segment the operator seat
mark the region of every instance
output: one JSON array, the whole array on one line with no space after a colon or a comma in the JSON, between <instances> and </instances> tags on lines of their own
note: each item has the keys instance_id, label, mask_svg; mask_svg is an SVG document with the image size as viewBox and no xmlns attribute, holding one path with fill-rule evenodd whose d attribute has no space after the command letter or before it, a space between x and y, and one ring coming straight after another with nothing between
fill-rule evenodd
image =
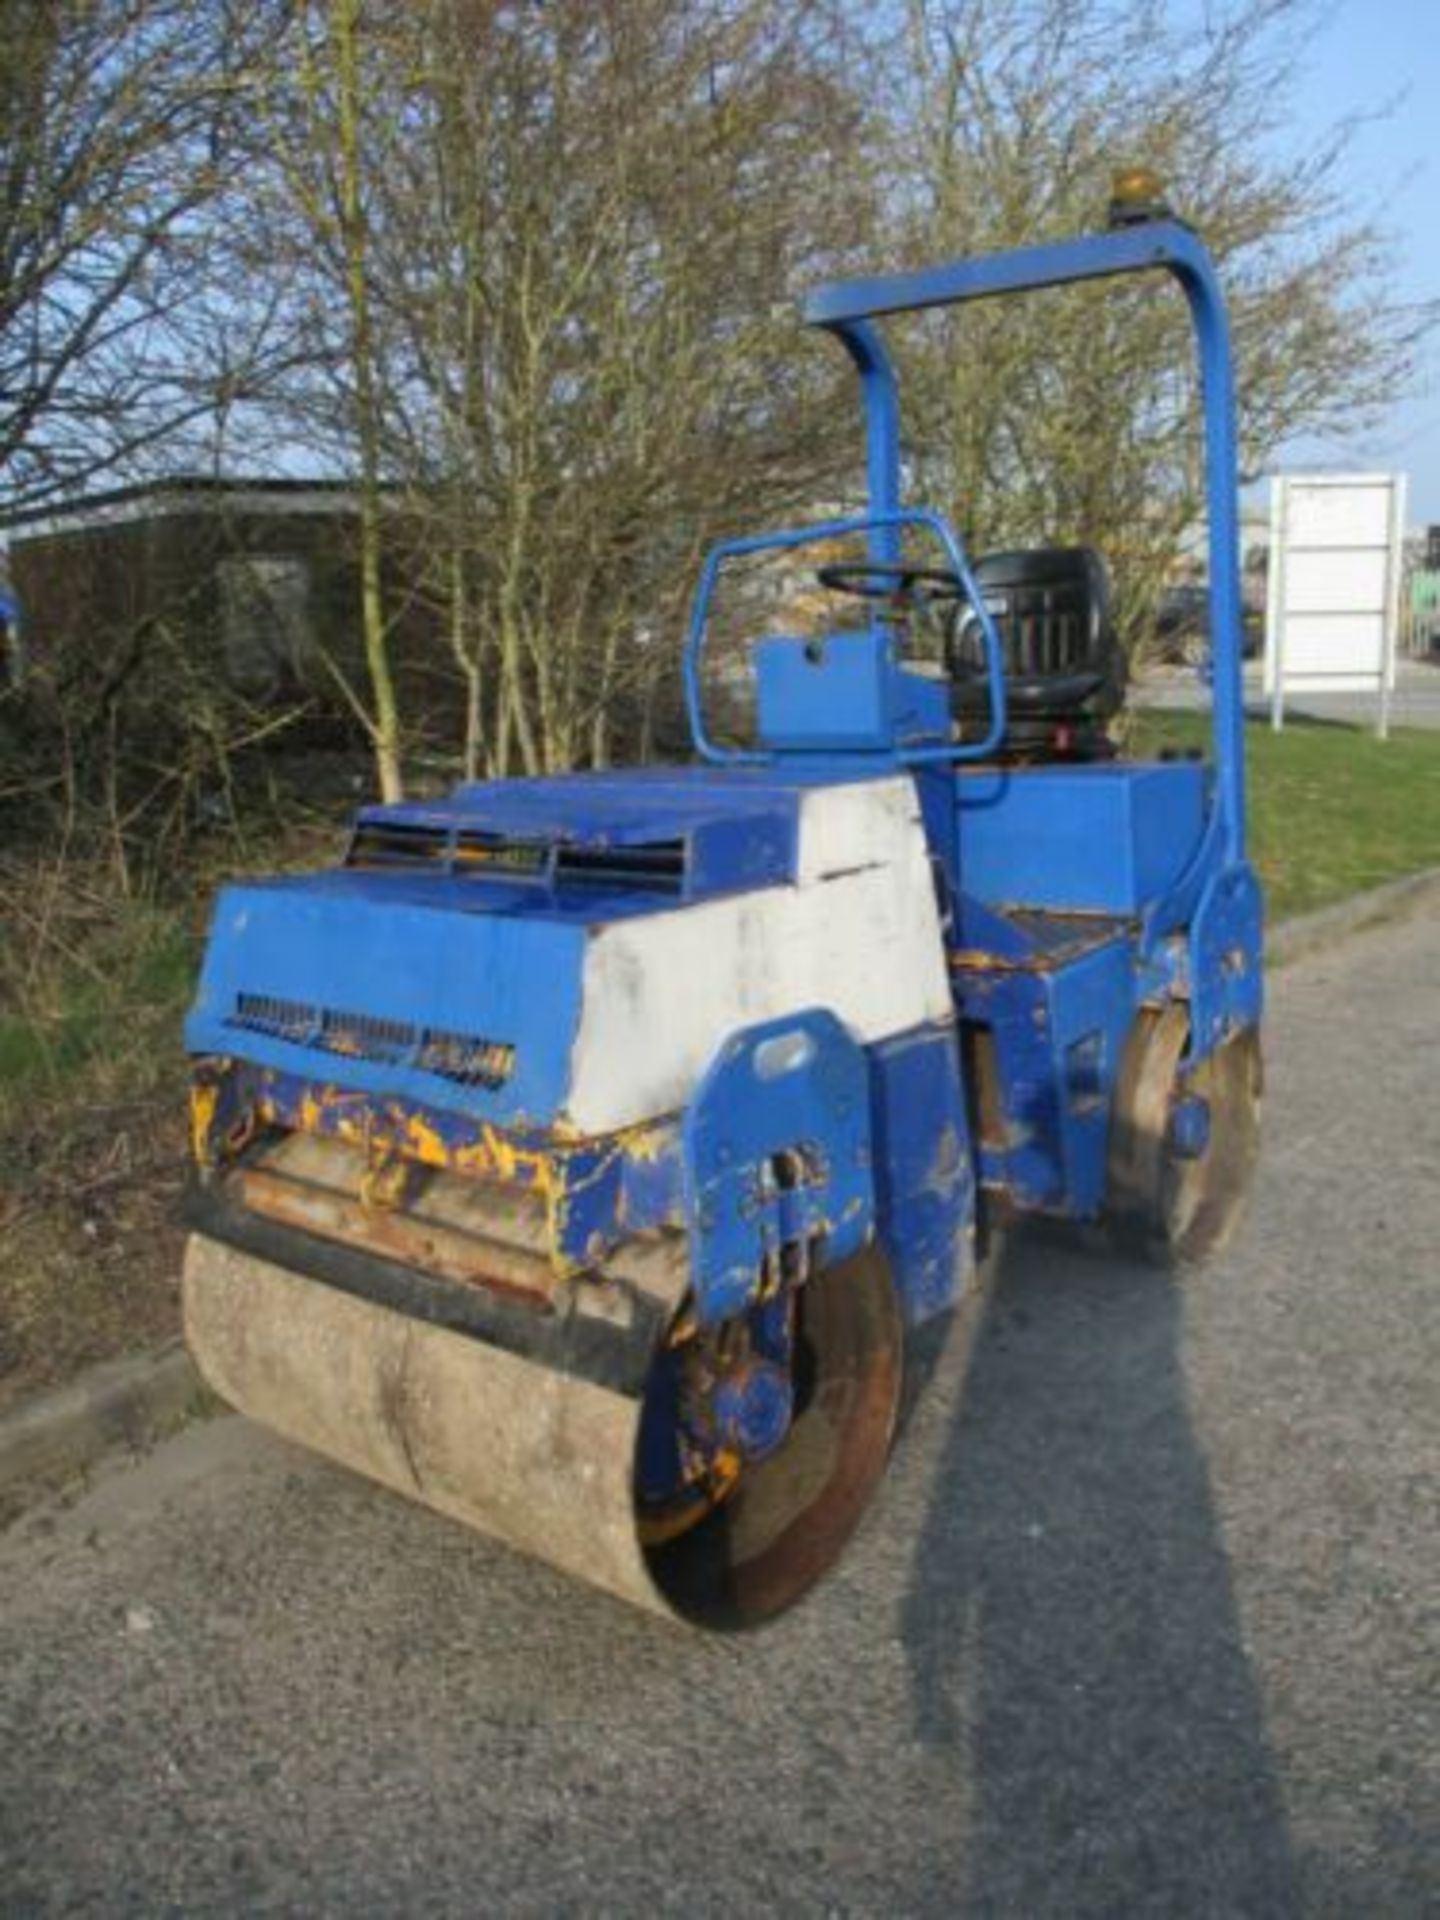
<instances>
[{"instance_id":1,"label":"operator seat","mask_svg":"<svg viewBox=\"0 0 1440 1920\"><path fill-rule=\"evenodd\" d=\"M1100 553L1089 547L1008 550L982 556L972 570L997 630L1005 668L1008 719L999 757L1009 760L1100 759L1114 754L1104 724L1123 704L1127 666L1113 626L1108 572ZM947 665L952 679L952 713L966 731L984 727L989 702L980 625L973 608L959 608L947 645Z\"/></svg>"}]
</instances>

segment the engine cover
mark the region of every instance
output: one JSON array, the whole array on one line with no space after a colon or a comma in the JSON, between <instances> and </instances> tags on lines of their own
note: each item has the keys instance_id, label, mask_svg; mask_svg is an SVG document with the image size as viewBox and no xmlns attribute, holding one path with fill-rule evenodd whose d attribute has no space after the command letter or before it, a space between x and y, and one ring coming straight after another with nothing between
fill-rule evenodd
<instances>
[{"instance_id":1,"label":"engine cover","mask_svg":"<svg viewBox=\"0 0 1440 1920\"><path fill-rule=\"evenodd\" d=\"M188 1048L508 1127L590 1137L682 1111L721 1041L734 1030L815 1006L828 1009L865 1046L951 1014L938 912L914 783L904 774L869 780L750 779L698 769L466 788L440 808L371 809L360 817L348 865L330 872L241 882L222 893L186 1038Z\"/></svg>"}]
</instances>

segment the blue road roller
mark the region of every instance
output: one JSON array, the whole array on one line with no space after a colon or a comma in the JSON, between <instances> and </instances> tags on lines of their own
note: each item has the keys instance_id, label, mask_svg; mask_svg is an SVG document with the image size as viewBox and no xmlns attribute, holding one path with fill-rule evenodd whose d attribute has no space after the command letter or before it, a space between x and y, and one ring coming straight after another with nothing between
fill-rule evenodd
<instances>
[{"instance_id":1,"label":"blue road roller","mask_svg":"<svg viewBox=\"0 0 1440 1920\"><path fill-rule=\"evenodd\" d=\"M188 1340L205 1378L224 1399L297 1442L627 1600L715 1629L754 1625L787 1608L835 1563L883 1476L914 1352L958 1302L991 1226L1043 1216L1170 1264L1204 1260L1232 1231L1258 1156L1262 898L1246 852L1234 393L1226 310L1210 255L1191 228L1161 212L1066 241L816 289L805 317L846 351L858 377L867 449L864 512L723 542L704 561L682 662L694 753L685 764L462 784L444 800L362 807L333 868L236 882L220 894L188 1029L196 1165L182 1294ZM1194 323L1206 433L1213 741L1209 758L1122 759L1110 739L1125 685L1103 557L1083 547L970 554L945 516L903 497L899 397L883 326L888 316L1138 273L1177 281ZM751 635L752 697L744 730L714 718L716 590L730 562L792 580L809 552L833 618ZM912 642L922 625L942 638L923 659Z\"/></svg>"}]
</instances>

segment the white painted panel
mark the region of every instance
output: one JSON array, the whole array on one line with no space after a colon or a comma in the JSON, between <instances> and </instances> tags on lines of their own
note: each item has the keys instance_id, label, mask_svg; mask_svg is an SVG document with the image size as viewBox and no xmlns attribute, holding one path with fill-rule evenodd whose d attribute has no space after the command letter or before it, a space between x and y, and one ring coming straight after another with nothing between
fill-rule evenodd
<instances>
[{"instance_id":1,"label":"white painted panel","mask_svg":"<svg viewBox=\"0 0 1440 1920\"><path fill-rule=\"evenodd\" d=\"M1388 547L1391 477L1380 475L1312 479L1307 476L1295 476L1290 483L1288 538L1292 551L1309 546L1330 547Z\"/></svg>"},{"instance_id":2,"label":"white painted panel","mask_svg":"<svg viewBox=\"0 0 1440 1920\"><path fill-rule=\"evenodd\" d=\"M877 781L820 787L801 793L797 858L797 881L803 885L860 867L888 862L902 854L913 838L920 807L914 782L908 775L892 775Z\"/></svg>"},{"instance_id":3,"label":"white painted panel","mask_svg":"<svg viewBox=\"0 0 1440 1920\"><path fill-rule=\"evenodd\" d=\"M583 1132L603 1132L681 1109L723 1040L737 1028L817 1006L832 1010L860 1042L869 1043L953 1014L932 875L921 827L904 822L904 843L890 860L832 878L705 902L689 908L612 923L593 933L586 955L581 1019L574 1050L566 1118Z\"/></svg>"},{"instance_id":4,"label":"white painted panel","mask_svg":"<svg viewBox=\"0 0 1440 1920\"><path fill-rule=\"evenodd\" d=\"M1286 565L1286 600L1289 616L1334 610L1361 611L1383 618L1387 585L1387 549L1368 549L1291 551Z\"/></svg>"},{"instance_id":5,"label":"white painted panel","mask_svg":"<svg viewBox=\"0 0 1440 1920\"><path fill-rule=\"evenodd\" d=\"M1304 675L1348 673L1374 685L1380 670L1386 628L1382 614L1291 614L1287 622L1285 642L1285 670L1287 685Z\"/></svg>"}]
</instances>

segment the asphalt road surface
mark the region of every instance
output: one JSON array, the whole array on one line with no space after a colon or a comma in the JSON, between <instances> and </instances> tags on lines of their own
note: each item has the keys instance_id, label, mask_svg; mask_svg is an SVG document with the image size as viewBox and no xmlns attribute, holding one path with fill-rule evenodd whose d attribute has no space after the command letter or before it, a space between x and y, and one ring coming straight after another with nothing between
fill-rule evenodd
<instances>
[{"instance_id":1,"label":"asphalt road surface","mask_svg":"<svg viewBox=\"0 0 1440 1920\"><path fill-rule=\"evenodd\" d=\"M1389 713L1392 728L1440 728L1440 660L1400 658ZM1183 710L1209 709L1212 696L1195 669L1176 665L1159 665L1148 668L1131 695L1136 704L1160 709ZM1378 699L1375 693L1318 693L1287 693L1285 708L1287 721L1301 717L1373 729L1376 723ZM1258 660L1245 663L1244 690L1246 709L1251 718L1269 722L1270 700L1263 690L1263 664Z\"/></svg>"},{"instance_id":2,"label":"asphalt road surface","mask_svg":"<svg viewBox=\"0 0 1440 1920\"><path fill-rule=\"evenodd\" d=\"M68 1507L33 1511L0 1541L0 1908L6 1913L605 1913L1406 1915L1440 1907L1436 1457L1440 1304L1440 920L1371 932L1273 982L1267 1158L1249 1224L1224 1262L1178 1290L1161 1278L1035 1244L1013 1248L961 1318L858 1544L812 1601L763 1634L716 1643L631 1613L227 1418L197 1426Z\"/></svg>"}]
</instances>

